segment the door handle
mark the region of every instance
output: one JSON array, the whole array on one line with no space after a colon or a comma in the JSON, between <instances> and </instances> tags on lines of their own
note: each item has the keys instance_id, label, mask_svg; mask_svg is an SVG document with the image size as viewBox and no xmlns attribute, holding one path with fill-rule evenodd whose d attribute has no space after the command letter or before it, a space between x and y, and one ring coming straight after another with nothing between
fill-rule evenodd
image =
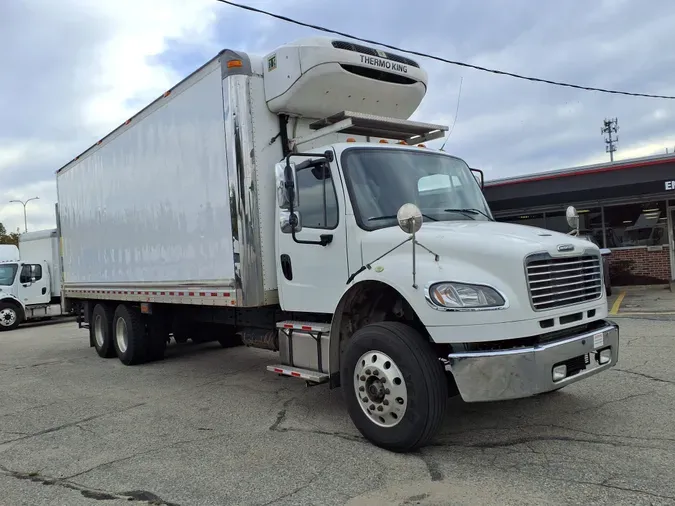
<instances>
[{"instance_id":1,"label":"door handle","mask_svg":"<svg viewBox=\"0 0 675 506\"><path fill-rule=\"evenodd\" d=\"M46 287L43 287L41 291L42 295L45 295L46 293Z\"/></svg>"}]
</instances>

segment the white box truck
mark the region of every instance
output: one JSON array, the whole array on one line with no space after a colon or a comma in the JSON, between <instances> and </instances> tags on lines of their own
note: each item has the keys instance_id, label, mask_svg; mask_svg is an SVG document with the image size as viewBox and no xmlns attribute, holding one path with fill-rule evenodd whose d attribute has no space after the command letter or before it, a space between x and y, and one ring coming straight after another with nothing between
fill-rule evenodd
<instances>
[{"instance_id":1,"label":"white box truck","mask_svg":"<svg viewBox=\"0 0 675 506\"><path fill-rule=\"evenodd\" d=\"M4 254L0 252L0 331L13 330L21 323L49 319L53 317L65 315L61 307L61 275L59 242L57 228L25 233L19 236L19 246L5 246Z\"/></svg>"},{"instance_id":2,"label":"white box truck","mask_svg":"<svg viewBox=\"0 0 675 506\"><path fill-rule=\"evenodd\" d=\"M277 364L270 363L268 371L343 389L347 409L356 427L371 443L396 451L409 451L427 443L440 426L448 396L459 394L467 403L511 399L553 391L612 367L618 361L619 327L608 320L599 249L587 241L543 229L495 222L483 196L479 178L461 158L424 147L423 142L443 137L448 127L408 120L427 92L427 73L413 60L377 49L325 37L292 42L263 57L226 49L100 141L57 171L59 232L62 240L64 307L76 306L98 354L131 365L162 358L168 339L218 340L225 346L241 343L278 352Z\"/></svg>"}]
</instances>

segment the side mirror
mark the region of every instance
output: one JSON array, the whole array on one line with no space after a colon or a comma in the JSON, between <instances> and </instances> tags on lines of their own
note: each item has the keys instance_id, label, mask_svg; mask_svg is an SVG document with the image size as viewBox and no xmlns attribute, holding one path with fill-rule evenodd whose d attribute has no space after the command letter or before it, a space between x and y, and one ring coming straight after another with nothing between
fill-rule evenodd
<instances>
[{"instance_id":1,"label":"side mirror","mask_svg":"<svg viewBox=\"0 0 675 506\"><path fill-rule=\"evenodd\" d=\"M572 228L571 235L578 235L579 223L579 216L574 206L569 206L566 210L566 217L568 225Z\"/></svg>"},{"instance_id":2,"label":"side mirror","mask_svg":"<svg viewBox=\"0 0 675 506\"><path fill-rule=\"evenodd\" d=\"M294 211L292 216L289 210L285 210L280 212L280 228L282 233L287 234L292 233L293 229L293 225L295 225L295 231L298 232L302 230L302 225L299 211Z\"/></svg>"},{"instance_id":3,"label":"side mirror","mask_svg":"<svg viewBox=\"0 0 675 506\"><path fill-rule=\"evenodd\" d=\"M472 168L470 169L474 177L479 184L481 189L481 191L484 187L484 175L483 171L479 169Z\"/></svg>"},{"instance_id":4,"label":"side mirror","mask_svg":"<svg viewBox=\"0 0 675 506\"><path fill-rule=\"evenodd\" d=\"M423 217L419 208L415 204L407 203L400 207L397 213L397 221L402 231L408 234L414 234L420 230L423 222Z\"/></svg>"},{"instance_id":5,"label":"side mirror","mask_svg":"<svg viewBox=\"0 0 675 506\"><path fill-rule=\"evenodd\" d=\"M298 201L298 197L296 181L296 173L295 164L292 162L289 163L289 167L287 167L285 162L281 162L275 165L275 173L277 197L277 205L282 209L289 209L291 203L290 199L293 198L293 202L295 205Z\"/></svg>"}]
</instances>

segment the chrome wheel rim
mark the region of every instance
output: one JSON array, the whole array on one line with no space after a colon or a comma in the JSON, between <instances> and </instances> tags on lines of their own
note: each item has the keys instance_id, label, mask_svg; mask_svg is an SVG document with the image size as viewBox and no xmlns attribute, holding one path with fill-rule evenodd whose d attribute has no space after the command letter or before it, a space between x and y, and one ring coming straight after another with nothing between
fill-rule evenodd
<instances>
[{"instance_id":1,"label":"chrome wheel rim","mask_svg":"<svg viewBox=\"0 0 675 506\"><path fill-rule=\"evenodd\" d=\"M102 348L104 344L103 324L102 315L96 315L94 319L94 335L95 341L98 347Z\"/></svg>"},{"instance_id":2,"label":"chrome wheel rim","mask_svg":"<svg viewBox=\"0 0 675 506\"><path fill-rule=\"evenodd\" d=\"M128 332L126 323L123 318L118 318L116 323L116 327L115 336L118 349L122 353L126 352L128 345Z\"/></svg>"},{"instance_id":3,"label":"chrome wheel rim","mask_svg":"<svg viewBox=\"0 0 675 506\"><path fill-rule=\"evenodd\" d=\"M6 327L10 327L16 323L17 319L17 314L15 310L11 308L5 308L0 311L0 325Z\"/></svg>"},{"instance_id":4,"label":"chrome wheel rim","mask_svg":"<svg viewBox=\"0 0 675 506\"><path fill-rule=\"evenodd\" d=\"M360 407L372 422L381 427L394 427L404 418L408 402L406 384L401 371L395 362L387 354L373 350L362 355L356 364L354 380L354 388Z\"/></svg>"}]
</instances>

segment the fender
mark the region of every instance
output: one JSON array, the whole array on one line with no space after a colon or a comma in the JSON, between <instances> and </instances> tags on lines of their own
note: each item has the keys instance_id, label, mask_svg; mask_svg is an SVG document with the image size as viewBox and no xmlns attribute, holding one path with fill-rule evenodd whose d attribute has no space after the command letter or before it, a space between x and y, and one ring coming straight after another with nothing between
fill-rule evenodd
<instances>
[{"instance_id":1,"label":"fender","mask_svg":"<svg viewBox=\"0 0 675 506\"><path fill-rule=\"evenodd\" d=\"M377 311L381 306L377 305L382 299L398 297L411 313L404 315L413 319L418 317L410 303L400 291L392 285L379 279L364 278L349 287L343 294L333 314L329 340L329 388L335 388L340 386L340 362L342 351L342 343L348 339L342 339L345 329L350 336L359 328L366 324L378 321L382 321L384 314ZM346 329L343 317L347 312L350 319L357 314L351 311L352 306L361 308L364 312L360 313L361 318L351 321L351 328ZM364 304L359 301L367 301L371 304ZM390 304L383 306L392 309ZM401 307L401 312L405 308Z\"/></svg>"}]
</instances>

